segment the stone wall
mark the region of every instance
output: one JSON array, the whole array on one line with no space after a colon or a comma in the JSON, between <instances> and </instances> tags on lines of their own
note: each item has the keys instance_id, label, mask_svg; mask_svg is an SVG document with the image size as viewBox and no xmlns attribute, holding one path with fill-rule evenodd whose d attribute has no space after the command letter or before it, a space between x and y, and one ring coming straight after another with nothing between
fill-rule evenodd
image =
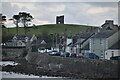
<instances>
[{"instance_id":1,"label":"stone wall","mask_svg":"<svg viewBox=\"0 0 120 80\"><path fill-rule=\"evenodd\" d=\"M81 76L82 75L87 78L118 78L120 75L119 76L120 67L119 69L120 62L118 61L103 60L99 60L85 59L69 58L60 57L50 56L46 54L34 53L28 53L27 57L26 55L26 60L31 63L34 64L38 65L41 69L41 67L48 70L58 71L62 71L68 73L74 73Z\"/></svg>"},{"instance_id":2,"label":"stone wall","mask_svg":"<svg viewBox=\"0 0 120 80\"><path fill-rule=\"evenodd\" d=\"M25 50L25 48L3 48L2 51L2 56L5 57L17 57L22 56Z\"/></svg>"}]
</instances>

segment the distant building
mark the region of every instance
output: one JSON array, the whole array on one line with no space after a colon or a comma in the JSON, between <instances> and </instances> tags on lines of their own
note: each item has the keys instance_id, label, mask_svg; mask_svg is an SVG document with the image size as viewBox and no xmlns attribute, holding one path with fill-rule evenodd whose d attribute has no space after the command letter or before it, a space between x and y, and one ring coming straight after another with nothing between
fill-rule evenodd
<instances>
[{"instance_id":1,"label":"distant building","mask_svg":"<svg viewBox=\"0 0 120 80\"><path fill-rule=\"evenodd\" d=\"M108 59L109 61L110 57L116 56L120 56L120 39L119 41L112 45L105 53L105 59Z\"/></svg>"},{"instance_id":2,"label":"distant building","mask_svg":"<svg viewBox=\"0 0 120 80\"><path fill-rule=\"evenodd\" d=\"M57 16L56 19L56 24L64 24L64 15L60 16Z\"/></svg>"},{"instance_id":3,"label":"distant building","mask_svg":"<svg viewBox=\"0 0 120 80\"><path fill-rule=\"evenodd\" d=\"M72 41L72 39L68 38L67 39L66 45L69 45ZM72 47L68 46L66 48L66 52L72 53L71 52L71 50L70 52L71 48Z\"/></svg>"},{"instance_id":4,"label":"distant building","mask_svg":"<svg viewBox=\"0 0 120 80\"><path fill-rule=\"evenodd\" d=\"M118 42L118 41L120 37L119 38L118 34L120 31L118 28L118 26L114 25L112 20L106 20L104 25L103 23L101 30L99 31L101 32L99 32L94 36L91 38L90 39L90 51L93 53L95 53L100 57L104 59L105 59L105 53L111 46L117 42Z\"/></svg>"},{"instance_id":5,"label":"distant building","mask_svg":"<svg viewBox=\"0 0 120 80\"><path fill-rule=\"evenodd\" d=\"M37 37L34 35L17 35L13 36L12 40L9 41L5 43L5 46L8 47L26 47L27 46L27 42L29 42L31 45L36 39L37 41Z\"/></svg>"},{"instance_id":6,"label":"distant building","mask_svg":"<svg viewBox=\"0 0 120 80\"><path fill-rule=\"evenodd\" d=\"M96 34L100 28L92 28L88 30L87 30L84 32L73 37L72 40L73 38L72 42L67 45L69 47L69 51L70 50L74 51L74 53L79 54L80 53L84 53L82 54L89 52L90 52L89 44L90 46L89 42L90 38Z\"/></svg>"}]
</instances>

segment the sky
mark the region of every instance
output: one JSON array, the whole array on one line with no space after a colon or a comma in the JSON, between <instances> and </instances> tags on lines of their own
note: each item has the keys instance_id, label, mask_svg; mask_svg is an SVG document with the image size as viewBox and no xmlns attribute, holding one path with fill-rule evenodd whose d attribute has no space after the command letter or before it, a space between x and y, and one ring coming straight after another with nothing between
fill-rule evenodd
<instances>
[{"instance_id":1,"label":"sky","mask_svg":"<svg viewBox=\"0 0 120 80\"><path fill-rule=\"evenodd\" d=\"M38 1L32 2L9 2L5 1L7 2L2 2L2 14L7 16L8 20L9 19L14 15L19 13L20 12L25 12L32 13L30 14L34 17L33 24L39 25L48 24L54 24L56 23L56 19L55 21L57 15L64 15L65 17L65 24L74 24L87 25L98 26L102 25L105 21L106 20L114 20L114 23L117 24L118 24L118 3L116 2L36 2ZM12 21L7 21L6 24L7 27L11 27L15 26Z\"/></svg>"}]
</instances>

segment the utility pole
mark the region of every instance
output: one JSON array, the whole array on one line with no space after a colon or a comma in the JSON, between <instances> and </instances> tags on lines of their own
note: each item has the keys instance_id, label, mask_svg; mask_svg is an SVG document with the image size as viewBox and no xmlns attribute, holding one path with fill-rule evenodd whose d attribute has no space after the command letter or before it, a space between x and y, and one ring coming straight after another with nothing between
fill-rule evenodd
<instances>
[{"instance_id":1,"label":"utility pole","mask_svg":"<svg viewBox=\"0 0 120 80\"><path fill-rule=\"evenodd\" d=\"M66 43L67 39L67 35L66 32L67 34L67 29L65 29L64 36L64 54L66 52L66 48L67 44Z\"/></svg>"},{"instance_id":2,"label":"utility pole","mask_svg":"<svg viewBox=\"0 0 120 80\"><path fill-rule=\"evenodd\" d=\"M57 47L57 32L56 34L56 49Z\"/></svg>"},{"instance_id":3,"label":"utility pole","mask_svg":"<svg viewBox=\"0 0 120 80\"><path fill-rule=\"evenodd\" d=\"M52 36L53 40L52 38L53 42L52 41L53 44L53 51L54 49L54 33Z\"/></svg>"}]
</instances>

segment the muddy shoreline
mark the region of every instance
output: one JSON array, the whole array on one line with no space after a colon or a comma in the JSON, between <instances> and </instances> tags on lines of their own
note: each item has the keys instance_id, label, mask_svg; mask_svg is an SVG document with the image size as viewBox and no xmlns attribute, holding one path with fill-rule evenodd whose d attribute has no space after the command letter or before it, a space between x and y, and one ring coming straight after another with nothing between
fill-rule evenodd
<instances>
[{"instance_id":1,"label":"muddy shoreline","mask_svg":"<svg viewBox=\"0 0 120 80\"><path fill-rule=\"evenodd\" d=\"M17 58L19 57L14 58L8 58L10 57L5 58L2 58L2 61L12 61L20 64L16 65L10 65L4 66L2 67L2 71L11 72L24 74L29 75L33 74L32 75L38 76L42 77L40 76L45 76L52 77L50 76L55 77L62 77L66 79L71 79L71 80L75 79L79 80L83 79L87 80L85 79L90 80L112 80L110 79L105 79L107 78L103 79L105 78L99 79L101 78L97 79L99 78L95 79L97 78L90 78L90 76L87 76L80 73L73 73L67 72L56 70L52 71L54 70L46 70L43 68L39 66L34 64L34 65L30 63L28 63L24 57L21 57ZM118 79L111 79L114 80L120 80Z\"/></svg>"},{"instance_id":2,"label":"muddy shoreline","mask_svg":"<svg viewBox=\"0 0 120 80\"><path fill-rule=\"evenodd\" d=\"M13 61L19 63L18 65L10 65L4 66L2 67L2 71L11 72L24 74L31 75L32 74L36 76L46 76L61 77L65 77L71 79L75 78L76 79L82 78L78 76L80 75L73 73L69 73L58 71L60 70L56 71L46 70L41 67L40 67L36 65L31 64L26 61L25 58L13 58L15 59L11 58L3 58L2 61Z\"/></svg>"}]
</instances>

